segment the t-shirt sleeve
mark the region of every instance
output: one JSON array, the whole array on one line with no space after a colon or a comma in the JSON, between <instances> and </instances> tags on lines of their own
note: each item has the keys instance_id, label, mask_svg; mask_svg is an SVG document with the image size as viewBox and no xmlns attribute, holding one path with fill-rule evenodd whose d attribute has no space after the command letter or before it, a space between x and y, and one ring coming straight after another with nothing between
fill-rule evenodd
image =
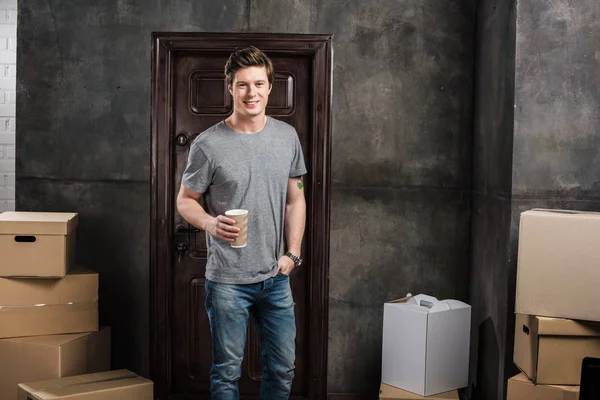
<instances>
[{"instance_id":1,"label":"t-shirt sleeve","mask_svg":"<svg viewBox=\"0 0 600 400\"><path fill-rule=\"evenodd\" d=\"M301 176L306 174L307 170L305 164L304 157L301 145L297 134L294 134L294 156L291 164L289 178Z\"/></svg>"},{"instance_id":2,"label":"t-shirt sleeve","mask_svg":"<svg viewBox=\"0 0 600 400\"><path fill-rule=\"evenodd\" d=\"M204 193L207 189L211 182L212 176L212 169L208 158L204 152L198 144L194 143L191 147L188 157L186 169L183 174L182 183L183 185L197 193Z\"/></svg>"}]
</instances>

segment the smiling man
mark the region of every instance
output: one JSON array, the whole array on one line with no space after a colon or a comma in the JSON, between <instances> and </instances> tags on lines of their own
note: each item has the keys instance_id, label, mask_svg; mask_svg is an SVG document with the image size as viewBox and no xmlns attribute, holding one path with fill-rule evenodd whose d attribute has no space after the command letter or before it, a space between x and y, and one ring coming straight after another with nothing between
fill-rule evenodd
<instances>
[{"instance_id":1,"label":"smiling man","mask_svg":"<svg viewBox=\"0 0 600 400\"><path fill-rule=\"evenodd\" d=\"M248 320L250 316L260 337L264 370L260 396L261 400L289 399L294 372L296 326L289 274L301 264L300 251L305 227L306 209L302 177L307 172L298 136L293 126L267 116L265 112L274 77L272 61L258 48L250 47L231 54L225 66L225 75L229 91L233 99L233 114L202 133L192 144L177 200L178 212L192 225L207 232L208 259L206 270L206 309L209 317L212 339L211 396L213 400L239 400L238 381L240 377ZM223 216L230 209L248 209L248 236L246 248L234 248L230 246L239 233L234 220ZM206 210L198 202L204 198Z\"/></svg>"}]
</instances>

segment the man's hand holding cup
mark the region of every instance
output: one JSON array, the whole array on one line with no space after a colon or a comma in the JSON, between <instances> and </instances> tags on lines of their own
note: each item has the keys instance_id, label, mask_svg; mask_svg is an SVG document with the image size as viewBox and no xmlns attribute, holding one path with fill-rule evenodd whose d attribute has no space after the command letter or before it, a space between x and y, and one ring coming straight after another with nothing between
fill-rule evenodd
<instances>
[{"instance_id":1,"label":"man's hand holding cup","mask_svg":"<svg viewBox=\"0 0 600 400\"><path fill-rule=\"evenodd\" d=\"M211 236L229 242L233 242L239 237L240 228L235 226L237 220L220 215L213 219L209 226L207 230Z\"/></svg>"}]
</instances>

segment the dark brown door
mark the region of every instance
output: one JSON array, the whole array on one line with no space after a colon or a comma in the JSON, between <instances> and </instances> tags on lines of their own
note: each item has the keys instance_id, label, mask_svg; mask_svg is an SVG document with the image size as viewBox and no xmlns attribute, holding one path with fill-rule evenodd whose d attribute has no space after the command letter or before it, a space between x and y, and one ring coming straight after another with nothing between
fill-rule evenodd
<instances>
[{"instance_id":1,"label":"dark brown door","mask_svg":"<svg viewBox=\"0 0 600 400\"><path fill-rule=\"evenodd\" d=\"M161 240L169 241L170 253L163 256L170 266L169 278L170 284L166 294L170 314L167 318L165 351L168 355L168 393L173 398L182 397L209 398L211 355L211 339L205 307L204 277L207 256L205 234L191 226L176 212L175 202L191 143L203 131L227 117L232 111L232 101L224 79L223 68L233 47L209 49L185 48L170 53L169 61L170 89L167 97L170 104L170 156L166 166L170 183L165 189L169 191L167 202L170 233ZM296 372L292 390L293 398L304 399L310 398L315 363L310 361L312 355L316 353L315 345L323 348L322 338L316 338L320 333L311 331L316 326L311 320L311 306L314 312L315 269L322 268L323 249L319 246L315 249L313 244L328 236L328 226L310 215L314 207L314 190L321 192L323 174L312 171L324 158L315 147L323 144L315 135L317 113L313 112L319 97L315 95L315 53L296 53L262 47L274 62L275 78L266 113L296 127L303 149L308 172L305 178L308 219L302 250L306 263L292 272L291 283L294 298L297 330L296 349ZM258 399L262 373L259 340L250 320L240 387L242 398ZM318 197L318 208L322 206L322 198ZM321 297L319 306L327 301ZM312 254L316 249L320 254Z\"/></svg>"}]
</instances>

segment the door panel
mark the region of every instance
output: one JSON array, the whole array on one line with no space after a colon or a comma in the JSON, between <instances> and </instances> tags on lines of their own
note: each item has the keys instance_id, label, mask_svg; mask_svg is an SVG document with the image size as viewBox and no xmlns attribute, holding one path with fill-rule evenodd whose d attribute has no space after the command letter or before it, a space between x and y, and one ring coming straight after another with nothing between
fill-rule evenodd
<instances>
[{"instance_id":1,"label":"door panel","mask_svg":"<svg viewBox=\"0 0 600 400\"><path fill-rule=\"evenodd\" d=\"M209 394L209 374L211 362L211 342L208 320L204 306L204 278L207 255L205 233L190 226L173 208L172 222L173 231L173 248L181 250L172 254L171 364L172 393L205 395ZM191 143L200 133L228 116L232 110L232 103L224 78L223 68L230 52L199 53L190 51L173 52L173 129L174 133L172 170L173 190L170 200L176 205L176 199ZM267 108L267 114L290 124L296 128L304 151L306 165L309 171L305 178L307 209L310 214L312 149L310 129L313 125L311 108L312 96L312 61L310 55L291 55L283 53L270 54L276 71L275 79ZM309 272L312 266L308 262L300 268L294 270L291 278L295 307L297 329L296 350L296 373L292 390L294 396L305 397L309 379L308 358L310 341L309 328ZM239 386L242 395L258 398L262 369L258 336L249 320L248 338ZM305 244L310 242L311 227L309 218L301 251L306 261L311 259L310 250Z\"/></svg>"}]
</instances>

